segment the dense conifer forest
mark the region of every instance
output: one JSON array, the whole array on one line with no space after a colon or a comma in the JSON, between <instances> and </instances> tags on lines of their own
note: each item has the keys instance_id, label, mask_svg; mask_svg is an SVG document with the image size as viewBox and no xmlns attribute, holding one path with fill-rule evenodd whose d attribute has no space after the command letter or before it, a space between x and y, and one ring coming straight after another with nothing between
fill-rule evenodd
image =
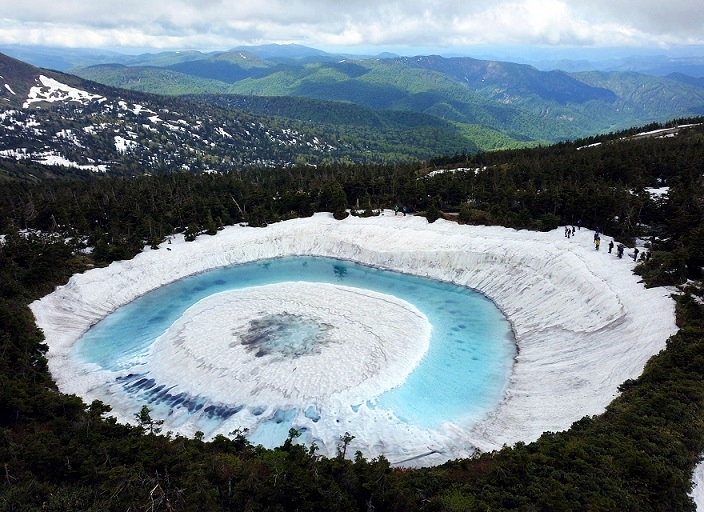
<instances>
[{"instance_id":1,"label":"dense conifer forest","mask_svg":"<svg viewBox=\"0 0 704 512\"><path fill-rule=\"evenodd\" d=\"M174 173L130 178L95 177L74 172L68 177L48 169L49 179L29 178L40 174L17 163L0 160L0 420L0 511L315 510L446 510L683 511L696 509L689 496L692 471L704 450L704 316L700 283L704 254L704 126L693 126L668 137L636 137L636 133L664 127L657 126L547 147L478 154L459 154L416 163L250 170L225 174ZM651 359L640 378L622 383L619 395L602 415L581 418L566 432L546 432L537 440L431 468L413 470L393 467L385 458L367 459L363 453L345 453L354 433L340 432L339 457L321 458L313 447L296 444L296 430L282 446L271 450L250 444L239 430L209 441L162 432L147 408L135 412L136 426L122 425L110 417L110 407L59 393L48 371L43 338L27 305L67 281L72 274L134 256L146 245L156 246L176 231L190 239L215 235L225 225L247 223L254 229L282 220L328 210L341 219L350 209L353 215L371 215L396 203L432 221L442 217L464 224L499 224L519 229L549 230L579 221L625 240L642 239L649 244L653 257L635 268L648 285L667 285L677 292L677 321L681 331L668 340L666 349ZM667 196L653 195L650 188L668 187Z\"/></svg>"}]
</instances>

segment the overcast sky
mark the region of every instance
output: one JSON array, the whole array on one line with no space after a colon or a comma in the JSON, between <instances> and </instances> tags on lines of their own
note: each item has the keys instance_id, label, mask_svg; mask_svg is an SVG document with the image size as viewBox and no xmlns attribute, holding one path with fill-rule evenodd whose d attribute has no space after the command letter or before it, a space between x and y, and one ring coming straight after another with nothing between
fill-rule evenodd
<instances>
[{"instance_id":1,"label":"overcast sky","mask_svg":"<svg viewBox=\"0 0 704 512\"><path fill-rule=\"evenodd\" d=\"M0 44L28 44L90 48L145 48L222 50L240 45L254 45L272 43L295 43L331 51L391 51L408 54L421 50L453 51L464 48L501 46L669 48L704 45L704 0L339 0L121 0L0 0Z\"/></svg>"}]
</instances>

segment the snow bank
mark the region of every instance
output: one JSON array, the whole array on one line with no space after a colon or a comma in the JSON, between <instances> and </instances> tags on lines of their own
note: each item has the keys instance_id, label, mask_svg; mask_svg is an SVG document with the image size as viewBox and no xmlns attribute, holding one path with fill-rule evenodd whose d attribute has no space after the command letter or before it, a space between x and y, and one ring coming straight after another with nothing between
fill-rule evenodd
<instances>
[{"instance_id":1,"label":"snow bank","mask_svg":"<svg viewBox=\"0 0 704 512\"><path fill-rule=\"evenodd\" d=\"M26 100L23 105L23 109L29 107L31 104L41 102L74 102L85 103L103 98L102 96L90 93L67 85L40 74L38 81L42 84L31 87Z\"/></svg>"},{"instance_id":2,"label":"snow bank","mask_svg":"<svg viewBox=\"0 0 704 512\"><path fill-rule=\"evenodd\" d=\"M474 446L486 451L519 441L533 441L544 431L564 430L583 416L601 413L617 393L617 385L640 374L648 358L664 348L666 339L675 332L674 303L665 289L645 289L631 272L634 262L627 254L622 260L605 250L596 251L592 243L593 232L583 229L568 239L561 228L545 234L494 227L468 227L441 220L429 225L424 218L396 215L388 211L381 217L335 221L329 213L287 221L264 228L229 227L214 237L202 236L192 244L179 239L166 249L148 250L132 259L74 276L67 285L31 305L39 326L44 330L49 347L49 366L61 390L86 396L69 355L72 345L93 323L144 293L185 276L225 265L287 255L311 255L336 257L393 270L448 281L479 290L494 301L512 323L519 351L505 395L498 408L468 431L449 424L436 437L418 436L410 450L437 451L417 463L427 465L470 454ZM359 440L368 435L376 439L362 449L366 456L386 455L393 463L413 452L388 453L384 445L384 432L352 432Z\"/></svg>"}]
</instances>

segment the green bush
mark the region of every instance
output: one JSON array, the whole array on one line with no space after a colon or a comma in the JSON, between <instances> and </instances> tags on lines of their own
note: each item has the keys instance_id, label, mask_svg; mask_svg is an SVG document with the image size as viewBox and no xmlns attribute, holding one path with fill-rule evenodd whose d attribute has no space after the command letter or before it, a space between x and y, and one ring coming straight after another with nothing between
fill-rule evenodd
<instances>
[{"instance_id":1,"label":"green bush","mask_svg":"<svg viewBox=\"0 0 704 512\"><path fill-rule=\"evenodd\" d=\"M540 231L550 231L555 229L561 224L561 220L558 216L551 213L547 213L540 216L539 221L539 227Z\"/></svg>"},{"instance_id":2,"label":"green bush","mask_svg":"<svg viewBox=\"0 0 704 512\"><path fill-rule=\"evenodd\" d=\"M662 251L654 251L649 261L639 264L634 270L635 273L642 276L648 287L652 287L682 284L686 282L688 269L687 262L689 257L687 249L680 248L670 252Z\"/></svg>"},{"instance_id":3,"label":"green bush","mask_svg":"<svg viewBox=\"0 0 704 512\"><path fill-rule=\"evenodd\" d=\"M437 219L444 218L442 212L434 205L436 204L431 204L429 208L427 209L425 217L429 223L434 223Z\"/></svg>"}]
</instances>

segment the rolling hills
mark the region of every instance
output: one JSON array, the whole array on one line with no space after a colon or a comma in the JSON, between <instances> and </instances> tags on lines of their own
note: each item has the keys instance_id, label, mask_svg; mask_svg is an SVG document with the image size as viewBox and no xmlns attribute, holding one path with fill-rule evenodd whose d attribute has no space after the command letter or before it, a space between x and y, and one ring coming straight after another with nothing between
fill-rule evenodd
<instances>
[{"instance_id":1,"label":"rolling hills","mask_svg":"<svg viewBox=\"0 0 704 512\"><path fill-rule=\"evenodd\" d=\"M4 127L0 134L0 156L74 169L78 172L104 172L126 175L180 171L203 172L223 172L253 167L289 167L297 164L316 165L328 162L379 162L429 158L435 155L477 151L476 145L453 124L420 114L377 116L378 128L372 129L363 124L346 128L338 124L333 128L321 121L298 121L270 115L263 116L232 109L233 105L197 102L171 96L148 94L106 86L71 75L40 69L6 56L0 56L0 74L3 82L0 91L0 121Z\"/></svg>"},{"instance_id":2,"label":"rolling hills","mask_svg":"<svg viewBox=\"0 0 704 512\"><path fill-rule=\"evenodd\" d=\"M343 57L294 48L278 56L274 47L257 55L255 47L221 52L168 52L121 58L121 63L74 68L75 75L43 70L4 56L0 68L5 81L3 123L10 128L1 134L0 155L47 163L59 163L85 169L104 169L127 174L184 170L199 172L222 171L251 166L289 166L297 164L395 162L453 154L541 145L623 130L634 126L696 116L704 112L704 88L699 78L677 73L668 77L618 72L588 71L582 72L542 71L527 65L505 62L433 56L348 59ZM105 99L78 103L53 102L50 109L25 108L23 103L34 87L42 87L40 75ZM73 122L69 138L63 130ZM27 123L48 128L28 128Z\"/></svg>"},{"instance_id":3,"label":"rolling hills","mask_svg":"<svg viewBox=\"0 0 704 512\"><path fill-rule=\"evenodd\" d=\"M462 57L448 58L437 56L374 58L343 58L325 55L297 59L276 57L272 50L259 56L254 49L208 54L196 59L189 55L174 63L178 56L141 59L139 66L102 65L74 68L72 72L85 78L110 85L163 94L208 94L216 104L228 102L213 95L231 95L302 98L348 103L384 112L399 111L422 113L453 123L464 134L491 133L500 135L480 136L475 139L482 150L521 145L550 143L624 129L633 126L698 115L704 110L704 89L696 77L677 75L666 77L627 72L585 72L541 71L529 65ZM304 121L317 115L303 102L293 114L289 109L276 114ZM347 118L341 118L339 124L347 124Z\"/></svg>"}]
</instances>

